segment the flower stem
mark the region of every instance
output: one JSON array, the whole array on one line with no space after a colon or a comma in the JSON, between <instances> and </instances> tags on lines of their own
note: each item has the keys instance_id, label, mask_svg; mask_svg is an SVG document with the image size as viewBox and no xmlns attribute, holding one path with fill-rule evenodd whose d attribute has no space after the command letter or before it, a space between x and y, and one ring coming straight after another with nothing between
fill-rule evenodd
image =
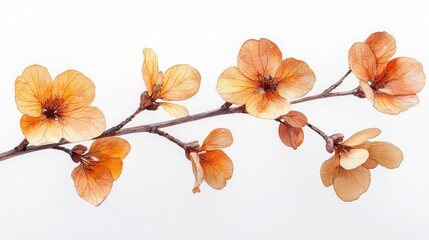
<instances>
[{"instance_id":1,"label":"flower stem","mask_svg":"<svg viewBox=\"0 0 429 240\"><path fill-rule=\"evenodd\" d=\"M315 126L309 123L307 123L307 126L311 129L317 133L326 141L329 139L329 136L321 130Z\"/></svg>"},{"instance_id":2,"label":"flower stem","mask_svg":"<svg viewBox=\"0 0 429 240\"><path fill-rule=\"evenodd\" d=\"M172 136L168 133L163 131L158 128L154 127L149 127L148 130L149 128L148 132L151 133L157 134L167 139L176 144L183 149L186 150L186 146L187 144L176 138Z\"/></svg>"},{"instance_id":3,"label":"flower stem","mask_svg":"<svg viewBox=\"0 0 429 240\"><path fill-rule=\"evenodd\" d=\"M68 154L70 156L72 156L72 150L68 148L60 146L54 146L50 148L54 149L59 150L64 152Z\"/></svg>"}]
</instances>

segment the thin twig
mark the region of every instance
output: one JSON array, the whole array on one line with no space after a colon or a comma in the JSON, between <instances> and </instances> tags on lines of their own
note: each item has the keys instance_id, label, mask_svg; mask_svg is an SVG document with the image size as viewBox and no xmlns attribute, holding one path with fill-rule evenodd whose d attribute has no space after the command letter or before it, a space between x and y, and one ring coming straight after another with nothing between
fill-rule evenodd
<instances>
[{"instance_id":1,"label":"thin twig","mask_svg":"<svg viewBox=\"0 0 429 240\"><path fill-rule=\"evenodd\" d=\"M54 149L59 150L64 152L68 154L69 156L73 156L71 155L73 154L71 149L65 147L59 146L54 146L50 148Z\"/></svg>"},{"instance_id":2,"label":"thin twig","mask_svg":"<svg viewBox=\"0 0 429 240\"><path fill-rule=\"evenodd\" d=\"M339 80L324 91L323 91L322 95L326 95L330 93L339 86L341 85L344 80L351 72L351 70L348 70L343 76L343 77L339 79Z\"/></svg>"},{"instance_id":3,"label":"thin twig","mask_svg":"<svg viewBox=\"0 0 429 240\"><path fill-rule=\"evenodd\" d=\"M326 134L321 130L315 126L309 123L307 123L307 126L311 129L317 133L326 141L328 141L329 137L327 134Z\"/></svg>"},{"instance_id":4,"label":"thin twig","mask_svg":"<svg viewBox=\"0 0 429 240\"><path fill-rule=\"evenodd\" d=\"M183 149L186 150L186 146L187 144L165 132L157 128L153 128L149 127L148 130L149 128L148 132L151 133L158 134L158 135L163 137L167 139L176 144Z\"/></svg>"}]
</instances>

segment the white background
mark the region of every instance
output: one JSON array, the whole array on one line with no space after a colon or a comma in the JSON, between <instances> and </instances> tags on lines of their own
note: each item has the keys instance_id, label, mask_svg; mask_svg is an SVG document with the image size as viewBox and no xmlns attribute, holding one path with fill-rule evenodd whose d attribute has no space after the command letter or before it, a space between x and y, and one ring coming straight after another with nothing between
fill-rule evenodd
<instances>
[{"instance_id":1,"label":"white background","mask_svg":"<svg viewBox=\"0 0 429 240\"><path fill-rule=\"evenodd\" d=\"M164 129L184 141L202 140L213 128L228 127L234 135L234 144L224 151L234 160L235 173L224 190L216 191L203 184L201 194L192 195L193 177L190 162L186 160L181 149L164 139L147 133L126 136L133 149L125 160L123 172L106 201L98 208L80 199L76 193L70 175L75 165L64 153L55 150L37 152L0 162L0 239L301 239L429 239L429 160L427 156L428 113L429 101L427 88L420 93L421 104L397 116L384 115L376 111L367 100L350 97L335 98L295 105L294 109L304 112L312 123L330 134L340 132L347 136L364 128L379 127L384 131L377 139L393 142L403 150L405 158L400 168L391 171L380 167L372 171L372 182L368 192L355 202L345 203L338 199L333 190L322 185L319 175L320 164L330 156L324 149L324 141L307 128L305 143L297 151L284 147L277 135L277 123L244 115L223 116ZM177 63L187 63L198 69L202 76L201 88L197 95L184 103L193 114L219 107L224 102L215 91L217 78L223 70L236 64L237 52L246 39L266 37L277 43L284 56L305 60L318 76L312 94L319 93L343 75L348 69L347 52L352 43L365 40L373 31L387 31L397 39L397 56L407 56L419 59L428 73L429 18L425 1L276 1L173 1L169 2L155 1L0 1L0 151L7 151L24 139L19 127L20 115L14 103L14 81L26 66L36 63L47 67L53 77L68 69L80 70L97 85L97 94L93 105L103 110L109 127L117 124L136 109L144 84L141 76L142 48L151 46L157 53L162 71ZM162 111L146 112L138 116L129 126L171 119ZM357 85L356 77L350 76L340 90L349 90Z\"/></svg>"}]
</instances>

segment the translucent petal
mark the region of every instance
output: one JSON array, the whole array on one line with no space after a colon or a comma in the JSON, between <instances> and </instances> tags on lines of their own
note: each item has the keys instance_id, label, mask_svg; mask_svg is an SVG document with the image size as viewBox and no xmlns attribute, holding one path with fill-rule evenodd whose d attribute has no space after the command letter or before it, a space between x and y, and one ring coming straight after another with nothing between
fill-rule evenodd
<instances>
[{"instance_id":1,"label":"translucent petal","mask_svg":"<svg viewBox=\"0 0 429 240\"><path fill-rule=\"evenodd\" d=\"M200 188L199 187L203 181L204 177L204 172L202 167L200 163L200 158L197 152L192 152L188 155L190 155L191 165L192 163L192 168L195 178L194 186L192 191L195 193L200 192Z\"/></svg>"},{"instance_id":2,"label":"translucent petal","mask_svg":"<svg viewBox=\"0 0 429 240\"><path fill-rule=\"evenodd\" d=\"M45 98L49 98L51 89L52 79L49 74L48 70L44 67L39 65L30 65L23 71L22 76L17 77L15 83L15 99L18 109L21 113L26 114L33 117L37 117L41 115L43 107L42 104Z\"/></svg>"},{"instance_id":3,"label":"translucent petal","mask_svg":"<svg viewBox=\"0 0 429 240\"><path fill-rule=\"evenodd\" d=\"M372 159L381 165L387 168L392 169L399 167L399 166L403 159L403 153L398 147L388 142L375 141L377 142L371 142L368 149L369 154L371 159Z\"/></svg>"},{"instance_id":4,"label":"translucent petal","mask_svg":"<svg viewBox=\"0 0 429 240\"><path fill-rule=\"evenodd\" d=\"M210 186L215 189L219 190L225 187L228 180L232 177L233 171L233 164L230 158L221 150L215 150L209 151L201 154L201 166L204 172L204 181Z\"/></svg>"},{"instance_id":5,"label":"translucent petal","mask_svg":"<svg viewBox=\"0 0 429 240\"><path fill-rule=\"evenodd\" d=\"M304 133L301 127L296 128L286 124L280 122L278 132L281 141L287 146L292 148L296 150L303 142L304 138Z\"/></svg>"},{"instance_id":6,"label":"translucent petal","mask_svg":"<svg viewBox=\"0 0 429 240\"><path fill-rule=\"evenodd\" d=\"M183 106L178 104L167 102L158 102L167 113L177 118L180 118L188 116L189 114L188 110Z\"/></svg>"},{"instance_id":7,"label":"translucent petal","mask_svg":"<svg viewBox=\"0 0 429 240\"><path fill-rule=\"evenodd\" d=\"M367 161L369 154L367 150L363 149L350 149L349 151L341 154L340 157L340 164L344 169L349 170L354 169L358 167Z\"/></svg>"},{"instance_id":8,"label":"translucent petal","mask_svg":"<svg viewBox=\"0 0 429 240\"><path fill-rule=\"evenodd\" d=\"M228 129L224 128L218 128L214 130L210 132L210 133L205 139L201 147L202 152L203 151L210 151L212 150L225 148L230 146L233 142L233 138L231 133Z\"/></svg>"},{"instance_id":9,"label":"translucent petal","mask_svg":"<svg viewBox=\"0 0 429 240\"><path fill-rule=\"evenodd\" d=\"M157 80L157 76L159 72L158 65L158 59L156 54L152 49L148 48L144 48L143 51L144 56L144 60L142 68L142 73L146 88L150 97L152 94Z\"/></svg>"},{"instance_id":10,"label":"translucent petal","mask_svg":"<svg viewBox=\"0 0 429 240\"><path fill-rule=\"evenodd\" d=\"M281 116L280 118L284 120L285 122L291 126L296 128L300 128L306 126L307 122L307 120L306 116L302 113L301 112L292 110L293 111L290 111L286 114Z\"/></svg>"},{"instance_id":11,"label":"translucent petal","mask_svg":"<svg viewBox=\"0 0 429 240\"><path fill-rule=\"evenodd\" d=\"M375 55L377 62L377 72L378 74L382 73L389 59L395 54L396 50L396 43L395 39L391 35L386 32L376 32L372 34L371 34L365 42L368 45Z\"/></svg>"},{"instance_id":12,"label":"translucent petal","mask_svg":"<svg viewBox=\"0 0 429 240\"><path fill-rule=\"evenodd\" d=\"M270 91L266 91L264 92L256 93L251 97L250 97L246 103L246 109L250 115L260 118L269 119L275 119L280 116L286 114L290 111L290 105L289 101L281 97L277 93L273 93Z\"/></svg>"},{"instance_id":13,"label":"translucent petal","mask_svg":"<svg viewBox=\"0 0 429 240\"><path fill-rule=\"evenodd\" d=\"M160 98L164 100L171 101L178 101L187 99L195 95L199 91L201 77L198 71L194 68L188 65L184 64L180 64L172 67L167 70L164 74L162 80L161 86L161 90L152 97L156 98Z\"/></svg>"},{"instance_id":14,"label":"translucent petal","mask_svg":"<svg viewBox=\"0 0 429 240\"><path fill-rule=\"evenodd\" d=\"M370 183L370 173L368 169L362 166L356 168L351 170L340 169L339 174L335 179L333 184L335 191L339 198L340 198L344 201L353 201L357 199L365 192L366 192L369 187Z\"/></svg>"},{"instance_id":15,"label":"translucent petal","mask_svg":"<svg viewBox=\"0 0 429 240\"><path fill-rule=\"evenodd\" d=\"M282 61L277 70L274 78L278 83L277 90L280 96L288 99L295 98L303 96L309 92L313 88L313 84L316 82L316 77L314 73L306 63L302 61L293 58L289 58Z\"/></svg>"},{"instance_id":16,"label":"translucent petal","mask_svg":"<svg viewBox=\"0 0 429 240\"><path fill-rule=\"evenodd\" d=\"M61 139L63 135L63 131L62 126L59 122L49 118L42 114L38 117L32 117L27 115L23 115L20 122L21 129L26 138L30 144L34 145L38 145L50 143L58 143Z\"/></svg>"},{"instance_id":17,"label":"translucent petal","mask_svg":"<svg viewBox=\"0 0 429 240\"><path fill-rule=\"evenodd\" d=\"M246 41L242 46L238 55L238 67L243 74L247 77L253 80L257 80L261 77L269 78L274 76L278 67L282 60L282 54L276 44L265 38L261 38L260 40L251 39Z\"/></svg>"},{"instance_id":18,"label":"translucent petal","mask_svg":"<svg viewBox=\"0 0 429 240\"><path fill-rule=\"evenodd\" d=\"M349 66L358 79L365 82L375 80L377 73L377 63L375 55L367 44L358 42L358 43L353 44L349 51Z\"/></svg>"},{"instance_id":19,"label":"translucent petal","mask_svg":"<svg viewBox=\"0 0 429 240\"><path fill-rule=\"evenodd\" d=\"M221 74L218 80L216 88L217 91L225 101L235 104L242 105L246 103L247 101L254 93L259 87L258 83L248 78L241 73L238 68L234 67L230 67Z\"/></svg>"},{"instance_id":20,"label":"translucent petal","mask_svg":"<svg viewBox=\"0 0 429 240\"><path fill-rule=\"evenodd\" d=\"M54 97L57 93L60 98L65 99L63 105L67 105L67 111L73 111L73 110L81 107L90 105L95 97L95 86L92 81L85 76L81 73L77 71L73 70L67 70L56 77L53 83L52 90L52 94Z\"/></svg>"},{"instance_id":21,"label":"translucent petal","mask_svg":"<svg viewBox=\"0 0 429 240\"><path fill-rule=\"evenodd\" d=\"M419 103L419 98L415 95L396 96L383 93L376 93L374 96L374 101L373 106L379 111L388 114L395 115L407 110L408 109L415 106Z\"/></svg>"},{"instance_id":22,"label":"translucent petal","mask_svg":"<svg viewBox=\"0 0 429 240\"><path fill-rule=\"evenodd\" d=\"M356 146L363 143L369 139L371 139L377 136L381 133L381 130L377 128L369 128L360 131L354 134L348 139L341 144L341 145L350 146Z\"/></svg>"},{"instance_id":23,"label":"translucent petal","mask_svg":"<svg viewBox=\"0 0 429 240\"><path fill-rule=\"evenodd\" d=\"M340 155L336 154L324 162L321 167L320 172L321 179L324 186L328 187L333 184L334 179L338 176L339 171L340 167L339 162L339 156Z\"/></svg>"},{"instance_id":24,"label":"translucent petal","mask_svg":"<svg viewBox=\"0 0 429 240\"><path fill-rule=\"evenodd\" d=\"M111 173L109 169L104 166L96 164L89 169L85 169L81 163L80 165L75 168L72 173L72 178L74 182L75 187L78 194L81 198L98 207L106 198L110 192L113 184L113 178Z\"/></svg>"},{"instance_id":25,"label":"translucent petal","mask_svg":"<svg viewBox=\"0 0 429 240\"><path fill-rule=\"evenodd\" d=\"M64 138L71 142L77 142L91 139L100 135L105 130L106 126L105 118L103 114L98 108L90 106L79 108L73 111L63 113L60 120L63 125L64 133Z\"/></svg>"}]
</instances>

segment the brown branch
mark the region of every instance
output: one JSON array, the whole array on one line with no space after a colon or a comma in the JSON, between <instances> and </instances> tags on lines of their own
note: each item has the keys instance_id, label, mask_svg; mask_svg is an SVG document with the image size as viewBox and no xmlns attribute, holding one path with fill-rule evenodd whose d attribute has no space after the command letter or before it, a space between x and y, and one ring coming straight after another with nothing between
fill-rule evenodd
<instances>
[{"instance_id":1,"label":"brown branch","mask_svg":"<svg viewBox=\"0 0 429 240\"><path fill-rule=\"evenodd\" d=\"M137 127L122 128L146 107L141 105L132 115L116 126L107 130L99 136L91 140L109 136L118 136L143 132L149 132L150 130L163 128L199 120L216 116L238 113L246 113L245 106L231 107L231 103L226 102L218 109L192 115L185 117L162 122L145 125L135 126ZM55 147L70 143L67 140L63 139L58 143L39 146L27 146L28 142L25 138L18 146L11 150L1 153L0 154L0 161L4 161L4 160L25 154L46 149L55 148ZM345 78L351 73L350 69L341 79L321 93L316 95L305 97L291 101L290 103L295 104L320 99L339 96L356 95L357 93L357 88L349 91L332 93L332 91L342 83Z\"/></svg>"},{"instance_id":2,"label":"brown branch","mask_svg":"<svg viewBox=\"0 0 429 240\"><path fill-rule=\"evenodd\" d=\"M187 144L176 138L172 136L166 132L163 131L157 128L149 127L147 127L149 133L153 133L163 137L167 139L176 144L183 149L186 150L186 148Z\"/></svg>"},{"instance_id":3,"label":"brown branch","mask_svg":"<svg viewBox=\"0 0 429 240\"><path fill-rule=\"evenodd\" d=\"M307 123L307 126L311 129L317 133L318 133L326 142L329 138L330 137L321 130L315 126L309 123Z\"/></svg>"}]
</instances>

